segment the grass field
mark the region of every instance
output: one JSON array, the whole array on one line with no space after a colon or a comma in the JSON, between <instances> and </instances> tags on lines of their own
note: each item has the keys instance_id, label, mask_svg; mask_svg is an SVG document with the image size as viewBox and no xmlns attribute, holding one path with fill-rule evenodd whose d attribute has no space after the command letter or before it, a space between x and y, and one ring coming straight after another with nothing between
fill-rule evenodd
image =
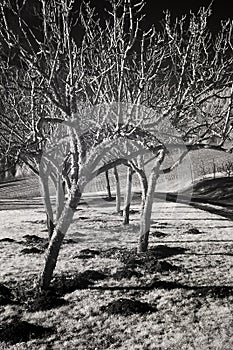
<instances>
[{"instance_id":1,"label":"grass field","mask_svg":"<svg viewBox=\"0 0 233 350\"><path fill-rule=\"evenodd\" d=\"M154 201L149 253L138 256L135 251L139 226L139 202L135 200L132 206L133 212L129 226L122 226L122 217L114 214L114 202L88 201L79 206L70 229L62 247L55 274L50 295L45 295L43 299L35 301L30 291L36 281L43 266L46 243L45 217L40 199L21 198L14 200L6 196L1 202L0 221L1 226L0 243L0 349L19 350L29 349L42 350L54 349L61 350L139 349L184 350L188 349L209 350L229 350L233 348L233 285L232 281L233 249L233 222L224 217L191 207L185 204ZM8 186L0 189L0 194L5 192Z\"/></svg>"}]
</instances>

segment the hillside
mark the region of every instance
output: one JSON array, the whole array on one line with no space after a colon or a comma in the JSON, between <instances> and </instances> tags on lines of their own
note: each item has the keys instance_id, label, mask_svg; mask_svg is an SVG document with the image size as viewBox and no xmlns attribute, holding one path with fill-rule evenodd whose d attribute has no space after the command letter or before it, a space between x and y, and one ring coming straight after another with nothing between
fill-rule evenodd
<instances>
[{"instance_id":1,"label":"hillside","mask_svg":"<svg viewBox=\"0 0 233 350\"><path fill-rule=\"evenodd\" d=\"M220 177L222 178L210 179L205 179L200 181L196 183L191 187L180 193L183 195L190 195L192 192L192 200L205 201L218 203L220 205L233 205L233 177Z\"/></svg>"}]
</instances>

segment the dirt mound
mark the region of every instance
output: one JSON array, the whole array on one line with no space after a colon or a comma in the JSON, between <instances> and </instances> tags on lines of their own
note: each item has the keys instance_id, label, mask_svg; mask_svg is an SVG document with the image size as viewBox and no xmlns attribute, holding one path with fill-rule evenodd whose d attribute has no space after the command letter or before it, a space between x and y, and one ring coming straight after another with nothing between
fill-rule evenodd
<instances>
[{"instance_id":1,"label":"dirt mound","mask_svg":"<svg viewBox=\"0 0 233 350\"><path fill-rule=\"evenodd\" d=\"M82 279L89 280L93 281L102 280L106 278L107 278L107 274L106 276L102 271L91 270L87 270L79 274L79 277Z\"/></svg>"},{"instance_id":2,"label":"dirt mound","mask_svg":"<svg viewBox=\"0 0 233 350\"><path fill-rule=\"evenodd\" d=\"M74 258L85 259L89 259L93 258L98 255L100 255L100 251L92 249L84 249L80 251L79 254L74 257Z\"/></svg>"},{"instance_id":3,"label":"dirt mound","mask_svg":"<svg viewBox=\"0 0 233 350\"><path fill-rule=\"evenodd\" d=\"M22 238L26 240L27 244L45 243L47 242L47 239L46 239L42 237L40 237L36 235L24 235Z\"/></svg>"},{"instance_id":4,"label":"dirt mound","mask_svg":"<svg viewBox=\"0 0 233 350\"><path fill-rule=\"evenodd\" d=\"M132 258L127 261L126 262L126 268L130 268L130 269L139 267L142 268L147 272L152 273L156 273L156 272L160 273L172 271L179 271L180 269L179 267L171 264L171 263L164 261L160 261L156 258L154 256L148 255L141 259L132 257Z\"/></svg>"},{"instance_id":5,"label":"dirt mound","mask_svg":"<svg viewBox=\"0 0 233 350\"><path fill-rule=\"evenodd\" d=\"M159 272L168 271L178 270L178 267L172 265L164 261L162 262L158 262L159 259L163 259L177 254L181 254L185 252L185 249L180 247L169 247L167 246L160 245L151 248L145 253L139 254L136 252L131 250L131 251L127 250L119 252L118 254L121 262L125 264L126 267L130 269L134 269L138 267L142 268L151 273L155 272Z\"/></svg>"},{"instance_id":6,"label":"dirt mound","mask_svg":"<svg viewBox=\"0 0 233 350\"><path fill-rule=\"evenodd\" d=\"M4 285L5 284L0 283L0 305L4 305L13 303L14 296L11 290L11 289Z\"/></svg>"},{"instance_id":7,"label":"dirt mound","mask_svg":"<svg viewBox=\"0 0 233 350\"><path fill-rule=\"evenodd\" d=\"M130 212L128 212L132 215L136 214L140 214L140 210L130 209Z\"/></svg>"},{"instance_id":8,"label":"dirt mound","mask_svg":"<svg viewBox=\"0 0 233 350\"><path fill-rule=\"evenodd\" d=\"M54 329L53 328L45 327L38 325L26 322L26 321L17 320L17 321L14 320L10 322L0 325L0 341L5 342L12 344L16 344L20 342L26 342L30 340L31 339L39 338L43 338L54 333Z\"/></svg>"},{"instance_id":9,"label":"dirt mound","mask_svg":"<svg viewBox=\"0 0 233 350\"><path fill-rule=\"evenodd\" d=\"M215 298L220 298L220 299L231 296L233 295L233 287L231 286L203 286L195 288L195 295L197 296L204 297L209 296Z\"/></svg>"},{"instance_id":10,"label":"dirt mound","mask_svg":"<svg viewBox=\"0 0 233 350\"><path fill-rule=\"evenodd\" d=\"M158 245L154 247L149 248L147 252L143 253L137 253L136 249L119 248L113 247L101 252L101 256L103 257L112 258L117 258L122 262L128 265L132 265L130 264L136 265L141 262L144 261L149 258L153 258L157 259L164 258L179 254L183 254L187 249L180 247L171 247L164 245Z\"/></svg>"},{"instance_id":11,"label":"dirt mound","mask_svg":"<svg viewBox=\"0 0 233 350\"><path fill-rule=\"evenodd\" d=\"M150 312L154 312L157 310L149 304L145 302L141 302L137 300L122 298L112 302L107 305L100 308L101 310L110 314L120 314L126 316L138 313L142 314Z\"/></svg>"},{"instance_id":12,"label":"dirt mound","mask_svg":"<svg viewBox=\"0 0 233 350\"><path fill-rule=\"evenodd\" d=\"M39 295L34 299L27 303L27 311L31 311L32 312L48 310L62 306L68 304L68 302L62 298L58 297L59 296L52 292L48 292L46 293L42 293Z\"/></svg>"},{"instance_id":13,"label":"dirt mound","mask_svg":"<svg viewBox=\"0 0 233 350\"><path fill-rule=\"evenodd\" d=\"M27 220L23 222L34 224L44 224L42 225L46 224L46 220L43 219L39 220Z\"/></svg>"},{"instance_id":14,"label":"dirt mound","mask_svg":"<svg viewBox=\"0 0 233 350\"><path fill-rule=\"evenodd\" d=\"M81 220L86 220L90 219L90 217L82 216L78 216L78 218L76 219Z\"/></svg>"},{"instance_id":15,"label":"dirt mound","mask_svg":"<svg viewBox=\"0 0 233 350\"><path fill-rule=\"evenodd\" d=\"M14 239L6 237L7 238L4 238L0 239L0 243L1 242L11 243L16 242Z\"/></svg>"},{"instance_id":16,"label":"dirt mound","mask_svg":"<svg viewBox=\"0 0 233 350\"><path fill-rule=\"evenodd\" d=\"M187 249L186 249L182 247L171 247L164 245L158 245L154 247L151 247L148 251L148 255L153 256L159 258L164 258L180 254L184 254Z\"/></svg>"},{"instance_id":17,"label":"dirt mound","mask_svg":"<svg viewBox=\"0 0 233 350\"><path fill-rule=\"evenodd\" d=\"M63 295L69 293L71 293L78 289L85 289L94 284L94 282L88 279L80 277L80 274L62 274L64 275L55 276L51 284L51 286L50 290L53 291L59 295Z\"/></svg>"},{"instance_id":18,"label":"dirt mound","mask_svg":"<svg viewBox=\"0 0 233 350\"><path fill-rule=\"evenodd\" d=\"M199 229L195 228L191 228L189 229L183 233L190 234L194 234L194 235L198 234L202 234L202 233Z\"/></svg>"},{"instance_id":19,"label":"dirt mound","mask_svg":"<svg viewBox=\"0 0 233 350\"><path fill-rule=\"evenodd\" d=\"M49 243L47 238L40 237L36 235L24 235L22 238L26 240L26 245L27 245L31 248L26 248L21 251L21 253L26 254L42 254L47 248Z\"/></svg>"},{"instance_id":20,"label":"dirt mound","mask_svg":"<svg viewBox=\"0 0 233 350\"><path fill-rule=\"evenodd\" d=\"M67 238L69 239L64 239L63 244L75 244L79 242L71 238Z\"/></svg>"},{"instance_id":21,"label":"dirt mound","mask_svg":"<svg viewBox=\"0 0 233 350\"><path fill-rule=\"evenodd\" d=\"M164 229L168 227L170 225L166 222L154 222L151 226L151 228L160 229Z\"/></svg>"},{"instance_id":22,"label":"dirt mound","mask_svg":"<svg viewBox=\"0 0 233 350\"><path fill-rule=\"evenodd\" d=\"M130 278L135 277L137 278L142 277L142 274L140 272L126 268L122 268L124 269L118 269L112 276L114 279L119 280L126 278L127 279L132 279Z\"/></svg>"},{"instance_id":23,"label":"dirt mound","mask_svg":"<svg viewBox=\"0 0 233 350\"><path fill-rule=\"evenodd\" d=\"M150 233L152 237L163 238L167 236L168 235L160 231L155 231Z\"/></svg>"},{"instance_id":24,"label":"dirt mound","mask_svg":"<svg viewBox=\"0 0 233 350\"><path fill-rule=\"evenodd\" d=\"M100 255L103 258L109 258L118 259L122 260L124 257L128 258L131 256L136 254L136 249L130 249L124 248L112 247L107 249L106 249L101 252Z\"/></svg>"},{"instance_id":25,"label":"dirt mound","mask_svg":"<svg viewBox=\"0 0 233 350\"><path fill-rule=\"evenodd\" d=\"M179 267L171 264L171 263L164 261L159 261L152 259L154 258L150 259L149 258L145 261L145 265L144 265L147 272L152 273L156 273L156 272L160 273L172 271L179 271L180 269Z\"/></svg>"},{"instance_id":26,"label":"dirt mound","mask_svg":"<svg viewBox=\"0 0 233 350\"><path fill-rule=\"evenodd\" d=\"M42 250L36 247L33 247L29 248L25 248L21 250L21 253L24 254L40 254L44 253L44 250Z\"/></svg>"},{"instance_id":27,"label":"dirt mound","mask_svg":"<svg viewBox=\"0 0 233 350\"><path fill-rule=\"evenodd\" d=\"M2 284L0 284L0 305L10 304L14 303L22 306L28 311L32 311L32 312L36 311L47 310L65 305L67 303L64 299L60 298L59 292L52 288L45 292L41 291L35 283L35 279L29 279L26 281L19 281L16 285L12 286L10 283L9 287Z\"/></svg>"}]
</instances>

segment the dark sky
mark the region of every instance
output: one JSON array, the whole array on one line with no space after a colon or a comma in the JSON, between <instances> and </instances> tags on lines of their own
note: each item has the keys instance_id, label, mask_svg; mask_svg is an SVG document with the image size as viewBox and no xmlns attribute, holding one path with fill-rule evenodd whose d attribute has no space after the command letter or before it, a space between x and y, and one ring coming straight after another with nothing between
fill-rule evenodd
<instances>
[{"instance_id":1,"label":"dark sky","mask_svg":"<svg viewBox=\"0 0 233 350\"><path fill-rule=\"evenodd\" d=\"M145 0L146 4L145 10L147 14L147 19L148 25L155 24L156 28L160 29L160 23L163 17L163 12L168 9L171 13L172 17L179 17L184 14L188 14L191 10L195 12L201 7L207 7L211 4L211 0L188 0L184 1L180 0ZM210 28L213 33L217 32L219 29L220 20L224 19L233 18L233 13L231 3L231 1L227 0L213 0L212 9L212 14L209 20L209 24ZM91 3L101 12L108 0L91 0Z\"/></svg>"},{"instance_id":2,"label":"dark sky","mask_svg":"<svg viewBox=\"0 0 233 350\"><path fill-rule=\"evenodd\" d=\"M211 0L189 0L185 1L175 0L176 1L168 0L146 0L146 11L148 15L148 21L153 23L158 24L161 19L163 15L163 11L167 9L169 10L173 16L180 16L189 13L191 10L196 12L200 7L207 7L211 4ZM224 19L233 18L232 2L227 0L214 0L212 6L212 14L209 21L212 30L215 31L217 30L219 26L220 20Z\"/></svg>"}]
</instances>

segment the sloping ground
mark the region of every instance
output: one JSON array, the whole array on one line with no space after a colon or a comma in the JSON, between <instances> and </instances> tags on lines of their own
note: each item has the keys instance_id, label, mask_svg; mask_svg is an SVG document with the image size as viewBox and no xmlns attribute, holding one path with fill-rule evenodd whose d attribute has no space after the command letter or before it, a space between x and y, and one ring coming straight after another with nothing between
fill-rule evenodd
<instances>
[{"instance_id":1,"label":"sloping ground","mask_svg":"<svg viewBox=\"0 0 233 350\"><path fill-rule=\"evenodd\" d=\"M182 191L176 192L155 192L155 198L160 199L166 199L166 201L185 203L191 205L196 204L208 204L225 208L232 210L233 204L233 177L220 177L222 178L210 179L206 179L200 180L193 184L193 185L186 188Z\"/></svg>"},{"instance_id":2,"label":"sloping ground","mask_svg":"<svg viewBox=\"0 0 233 350\"><path fill-rule=\"evenodd\" d=\"M188 204L193 207L199 209L206 211L210 213L219 215L228 219L232 220L233 206L233 178L229 177L222 177L224 178L208 179L202 180L187 188L185 190L178 193L175 192L171 193L156 192L154 196L155 199L164 201Z\"/></svg>"},{"instance_id":3,"label":"sloping ground","mask_svg":"<svg viewBox=\"0 0 233 350\"><path fill-rule=\"evenodd\" d=\"M223 178L209 179L203 180L198 182L194 184L192 188L187 189L183 192L180 193L183 195L187 195L192 194L192 200L197 200L201 202L205 202L206 201L221 205L233 205L233 177L221 177Z\"/></svg>"},{"instance_id":4,"label":"sloping ground","mask_svg":"<svg viewBox=\"0 0 233 350\"><path fill-rule=\"evenodd\" d=\"M7 181L0 183L0 199L20 199L31 198L41 196L40 187L39 181L37 177L33 176L34 177L29 177L20 179L16 179Z\"/></svg>"},{"instance_id":5,"label":"sloping ground","mask_svg":"<svg viewBox=\"0 0 233 350\"><path fill-rule=\"evenodd\" d=\"M188 203L194 206L204 205L204 208L200 208L217 214L222 215L221 210L224 210L223 216L231 217L232 213L231 214L233 203L233 177L221 177L223 178L209 179L205 179L195 183L195 184L178 193L174 193L155 192L155 198L164 201L164 200L173 202ZM41 197L40 185L37 177L28 177L28 178L13 180L0 183L0 209L11 209L35 207L35 206L42 205L41 199L35 197ZM103 190L101 194L86 194L84 200L90 202L95 202L99 203L100 198L105 196ZM137 191L133 193L135 199L140 197L140 192ZM209 204L211 206L219 206L223 209L209 208L205 206ZM230 209L229 215L224 211L229 211Z\"/></svg>"}]
</instances>

